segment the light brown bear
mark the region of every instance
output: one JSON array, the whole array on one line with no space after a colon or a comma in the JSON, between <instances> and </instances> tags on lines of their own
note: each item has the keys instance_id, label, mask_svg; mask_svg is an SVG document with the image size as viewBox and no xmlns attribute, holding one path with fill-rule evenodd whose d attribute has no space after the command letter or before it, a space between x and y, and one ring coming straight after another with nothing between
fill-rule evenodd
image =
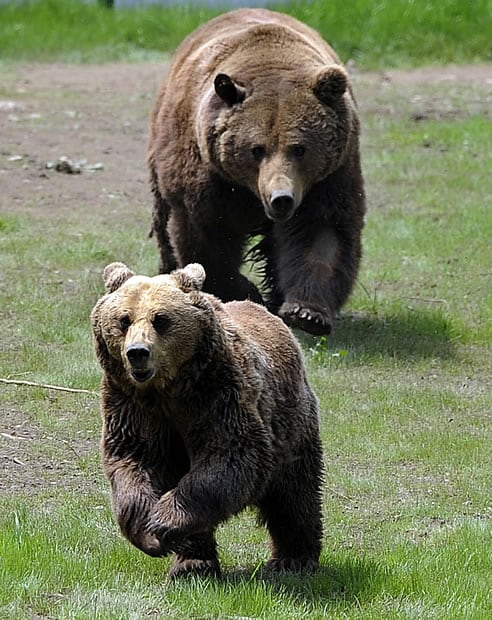
<instances>
[{"instance_id":1,"label":"light brown bear","mask_svg":"<svg viewBox=\"0 0 492 620\"><path fill-rule=\"evenodd\" d=\"M290 325L314 334L330 333L335 314L347 300L357 276L361 254L361 232L364 224L365 200L359 153L359 119L349 78L332 48L312 29L289 16L262 9L238 9L214 19L190 35L178 49L153 111L148 157L154 201L153 228L160 247L162 274L195 261L204 265L208 277L203 288L225 301L248 298L262 303L258 289L239 271L249 239L260 238L253 256L263 261L268 308Z\"/></svg>"},{"instance_id":2,"label":"light brown bear","mask_svg":"<svg viewBox=\"0 0 492 620\"><path fill-rule=\"evenodd\" d=\"M311 571L318 567L322 534L320 489L322 474L322 461L317 400L308 383L299 346L285 325L263 307L249 301L224 303L200 290L206 275L201 265L193 264L169 274L152 277L137 276L122 263L113 263L104 270L106 293L91 312L96 355L104 371L102 386L103 438L102 443L104 471L111 484L114 511L123 534L140 549L153 557L176 553L172 577L192 573L219 576L220 570L215 535L217 526L247 506L255 505L272 538L272 556L267 566L269 570Z\"/></svg>"}]
</instances>

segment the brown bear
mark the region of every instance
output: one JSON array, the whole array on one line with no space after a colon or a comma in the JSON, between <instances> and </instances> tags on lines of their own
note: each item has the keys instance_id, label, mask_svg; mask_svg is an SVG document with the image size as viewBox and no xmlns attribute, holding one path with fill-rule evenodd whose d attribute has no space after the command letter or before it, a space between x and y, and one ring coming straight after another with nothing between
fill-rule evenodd
<instances>
[{"instance_id":1,"label":"brown bear","mask_svg":"<svg viewBox=\"0 0 492 620\"><path fill-rule=\"evenodd\" d=\"M206 275L201 265L189 265L170 274L151 277L137 276L122 263L112 263L103 272L107 292L96 304L91 314L96 354L103 369L102 391L103 433L102 446L104 471L111 484L114 511L123 534L137 547L153 557L176 553L171 577L192 573L218 576L220 571L215 534L217 526L250 504L258 508L260 520L266 525L272 538L272 556L266 568L273 571L312 571L318 567L322 533L321 508L322 452L319 431L318 402L307 380L300 347L285 325L263 307L248 300L225 303L200 290Z\"/></svg>"},{"instance_id":2,"label":"brown bear","mask_svg":"<svg viewBox=\"0 0 492 620\"><path fill-rule=\"evenodd\" d=\"M238 9L214 19L191 34L179 47L153 109L148 156L154 202L152 227L161 250L160 272L164 273L193 262L202 263L208 276L203 288L225 301L248 298L262 303L258 289L239 271L248 243L254 236L257 243L251 255L262 262L269 308L288 324L314 334L329 333L336 313L349 296L357 276L361 254L361 232L364 224L365 200L359 153L359 118L349 78L335 52L318 33L290 16L262 9Z\"/></svg>"}]
</instances>

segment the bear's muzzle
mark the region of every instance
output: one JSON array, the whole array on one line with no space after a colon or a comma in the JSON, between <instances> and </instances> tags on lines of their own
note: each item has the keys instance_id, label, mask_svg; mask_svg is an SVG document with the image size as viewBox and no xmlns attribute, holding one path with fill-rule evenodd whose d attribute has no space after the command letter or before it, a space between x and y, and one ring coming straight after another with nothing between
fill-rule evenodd
<instances>
[{"instance_id":1,"label":"bear's muzzle","mask_svg":"<svg viewBox=\"0 0 492 620\"><path fill-rule=\"evenodd\" d=\"M141 343L135 343L128 346L126 350L126 355L130 364L130 374L138 383L143 383L151 379L155 373L155 369L148 367L150 359L150 355L151 351L148 345Z\"/></svg>"},{"instance_id":2,"label":"bear's muzzle","mask_svg":"<svg viewBox=\"0 0 492 620\"><path fill-rule=\"evenodd\" d=\"M295 198L292 192L284 190L274 190L270 198L267 214L272 221L282 222L287 221L291 216L295 208Z\"/></svg>"}]
</instances>

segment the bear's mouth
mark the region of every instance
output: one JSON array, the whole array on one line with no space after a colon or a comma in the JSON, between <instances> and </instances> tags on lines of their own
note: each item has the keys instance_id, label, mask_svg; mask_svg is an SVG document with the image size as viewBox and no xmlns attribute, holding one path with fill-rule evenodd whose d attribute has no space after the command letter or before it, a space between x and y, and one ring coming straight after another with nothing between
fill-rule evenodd
<instances>
[{"instance_id":1,"label":"bear's mouth","mask_svg":"<svg viewBox=\"0 0 492 620\"><path fill-rule=\"evenodd\" d=\"M155 369L147 369L143 370L133 369L131 371L131 375L136 382L140 383L144 383L148 381L153 377L155 373Z\"/></svg>"}]
</instances>

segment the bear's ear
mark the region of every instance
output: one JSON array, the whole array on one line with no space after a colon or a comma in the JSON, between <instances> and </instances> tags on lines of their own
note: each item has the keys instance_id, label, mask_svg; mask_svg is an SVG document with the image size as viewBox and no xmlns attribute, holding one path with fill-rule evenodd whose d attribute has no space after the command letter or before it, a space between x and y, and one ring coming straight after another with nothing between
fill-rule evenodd
<instances>
[{"instance_id":1,"label":"bear's ear","mask_svg":"<svg viewBox=\"0 0 492 620\"><path fill-rule=\"evenodd\" d=\"M215 77L214 84L216 94L226 103L230 106L241 102L245 99L246 93L245 89L237 83L229 76L221 73Z\"/></svg>"},{"instance_id":2,"label":"bear's ear","mask_svg":"<svg viewBox=\"0 0 492 620\"><path fill-rule=\"evenodd\" d=\"M111 293L118 289L125 282L131 277L135 275L135 273L129 269L126 265L120 262L113 262L105 267L103 275L104 284L108 293Z\"/></svg>"},{"instance_id":3,"label":"bear's ear","mask_svg":"<svg viewBox=\"0 0 492 620\"><path fill-rule=\"evenodd\" d=\"M194 290L201 290L203 284L206 276L205 271L202 265L198 263L191 263L181 269L176 270L171 273L179 288L185 292L190 292Z\"/></svg>"},{"instance_id":4,"label":"bear's ear","mask_svg":"<svg viewBox=\"0 0 492 620\"><path fill-rule=\"evenodd\" d=\"M346 90L348 85L348 75L341 66L335 65L320 70L315 77L313 87L314 94L322 102L329 105L336 103L342 97Z\"/></svg>"}]
</instances>

